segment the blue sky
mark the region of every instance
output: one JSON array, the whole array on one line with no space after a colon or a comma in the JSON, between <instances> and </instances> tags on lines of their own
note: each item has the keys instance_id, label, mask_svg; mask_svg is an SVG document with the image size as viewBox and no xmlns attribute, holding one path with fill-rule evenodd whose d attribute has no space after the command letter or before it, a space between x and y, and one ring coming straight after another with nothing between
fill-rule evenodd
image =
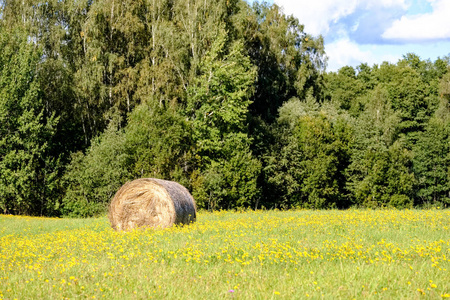
<instances>
[{"instance_id":1,"label":"blue sky","mask_svg":"<svg viewBox=\"0 0 450 300\"><path fill-rule=\"evenodd\" d=\"M356 66L362 63L379 64L385 61L396 63L406 53L415 53L423 59L429 59L433 61L439 57L450 55L450 0L273 0L269 3L274 2L283 8L284 14L296 16L305 27L305 32L315 36L322 35L325 41L325 50L329 58L327 71L335 71L346 65Z\"/></svg>"}]
</instances>

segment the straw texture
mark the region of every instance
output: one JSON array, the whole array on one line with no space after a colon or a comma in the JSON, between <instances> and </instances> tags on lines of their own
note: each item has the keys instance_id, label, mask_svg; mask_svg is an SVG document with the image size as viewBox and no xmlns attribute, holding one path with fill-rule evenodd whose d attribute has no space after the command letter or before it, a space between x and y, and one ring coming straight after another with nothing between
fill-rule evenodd
<instances>
[{"instance_id":1,"label":"straw texture","mask_svg":"<svg viewBox=\"0 0 450 300\"><path fill-rule=\"evenodd\" d=\"M166 228L176 224L187 224L195 221L196 217L196 206L195 201L187 189L181 185L175 182L152 178L142 178L124 184L117 192L111 201L108 216L112 227L116 230L129 230L140 227Z\"/></svg>"}]
</instances>

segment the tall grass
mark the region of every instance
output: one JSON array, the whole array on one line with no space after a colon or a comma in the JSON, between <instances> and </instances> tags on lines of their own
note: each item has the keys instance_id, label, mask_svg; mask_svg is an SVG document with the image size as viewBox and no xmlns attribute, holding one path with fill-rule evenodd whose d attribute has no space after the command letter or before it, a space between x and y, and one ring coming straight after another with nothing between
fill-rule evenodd
<instances>
[{"instance_id":1,"label":"tall grass","mask_svg":"<svg viewBox=\"0 0 450 300\"><path fill-rule=\"evenodd\" d=\"M450 210L386 210L304 211L277 211L200 213L196 224L164 230L137 230L130 232L113 232L106 218L88 219L58 219L0 216L0 299L63 299L67 298L112 299L301 299L305 298L348 299L374 298L389 299L437 299L450 297Z\"/></svg>"}]
</instances>

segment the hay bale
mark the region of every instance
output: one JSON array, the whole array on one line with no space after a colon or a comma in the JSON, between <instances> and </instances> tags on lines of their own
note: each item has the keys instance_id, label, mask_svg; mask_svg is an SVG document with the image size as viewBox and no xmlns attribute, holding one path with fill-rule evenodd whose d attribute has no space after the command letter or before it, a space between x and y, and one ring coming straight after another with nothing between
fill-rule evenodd
<instances>
[{"instance_id":1,"label":"hay bale","mask_svg":"<svg viewBox=\"0 0 450 300\"><path fill-rule=\"evenodd\" d=\"M111 201L109 209L109 219L112 227L116 230L130 230L134 228L141 227L167 228L175 224L187 224L195 221L196 217L196 205L194 199L186 188L176 182L150 178L143 178L128 182L119 189Z\"/></svg>"}]
</instances>

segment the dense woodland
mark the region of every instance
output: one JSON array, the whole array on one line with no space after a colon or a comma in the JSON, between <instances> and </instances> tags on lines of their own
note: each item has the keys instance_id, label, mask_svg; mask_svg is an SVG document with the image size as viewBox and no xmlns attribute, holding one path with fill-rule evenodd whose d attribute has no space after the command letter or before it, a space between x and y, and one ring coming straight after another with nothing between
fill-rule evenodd
<instances>
[{"instance_id":1,"label":"dense woodland","mask_svg":"<svg viewBox=\"0 0 450 300\"><path fill-rule=\"evenodd\" d=\"M278 6L263 3L250 5L242 0L203 1L199 0L67 0L5 0L1 2L0 23L0 213L59 216L90 216L104 213L111 198L120 186L128 180L143 177L154 177L177 181L186 186L196 199L198 207L210 210L244 208L317 208L444 206L450 205L450 61L448 56L432 62L407 53L397 64L361 65L356 68L344 67L337 72L326 72L327 60L322 38L309 35L299 19L284 14Z\"/></svg>"}]
</instances>

